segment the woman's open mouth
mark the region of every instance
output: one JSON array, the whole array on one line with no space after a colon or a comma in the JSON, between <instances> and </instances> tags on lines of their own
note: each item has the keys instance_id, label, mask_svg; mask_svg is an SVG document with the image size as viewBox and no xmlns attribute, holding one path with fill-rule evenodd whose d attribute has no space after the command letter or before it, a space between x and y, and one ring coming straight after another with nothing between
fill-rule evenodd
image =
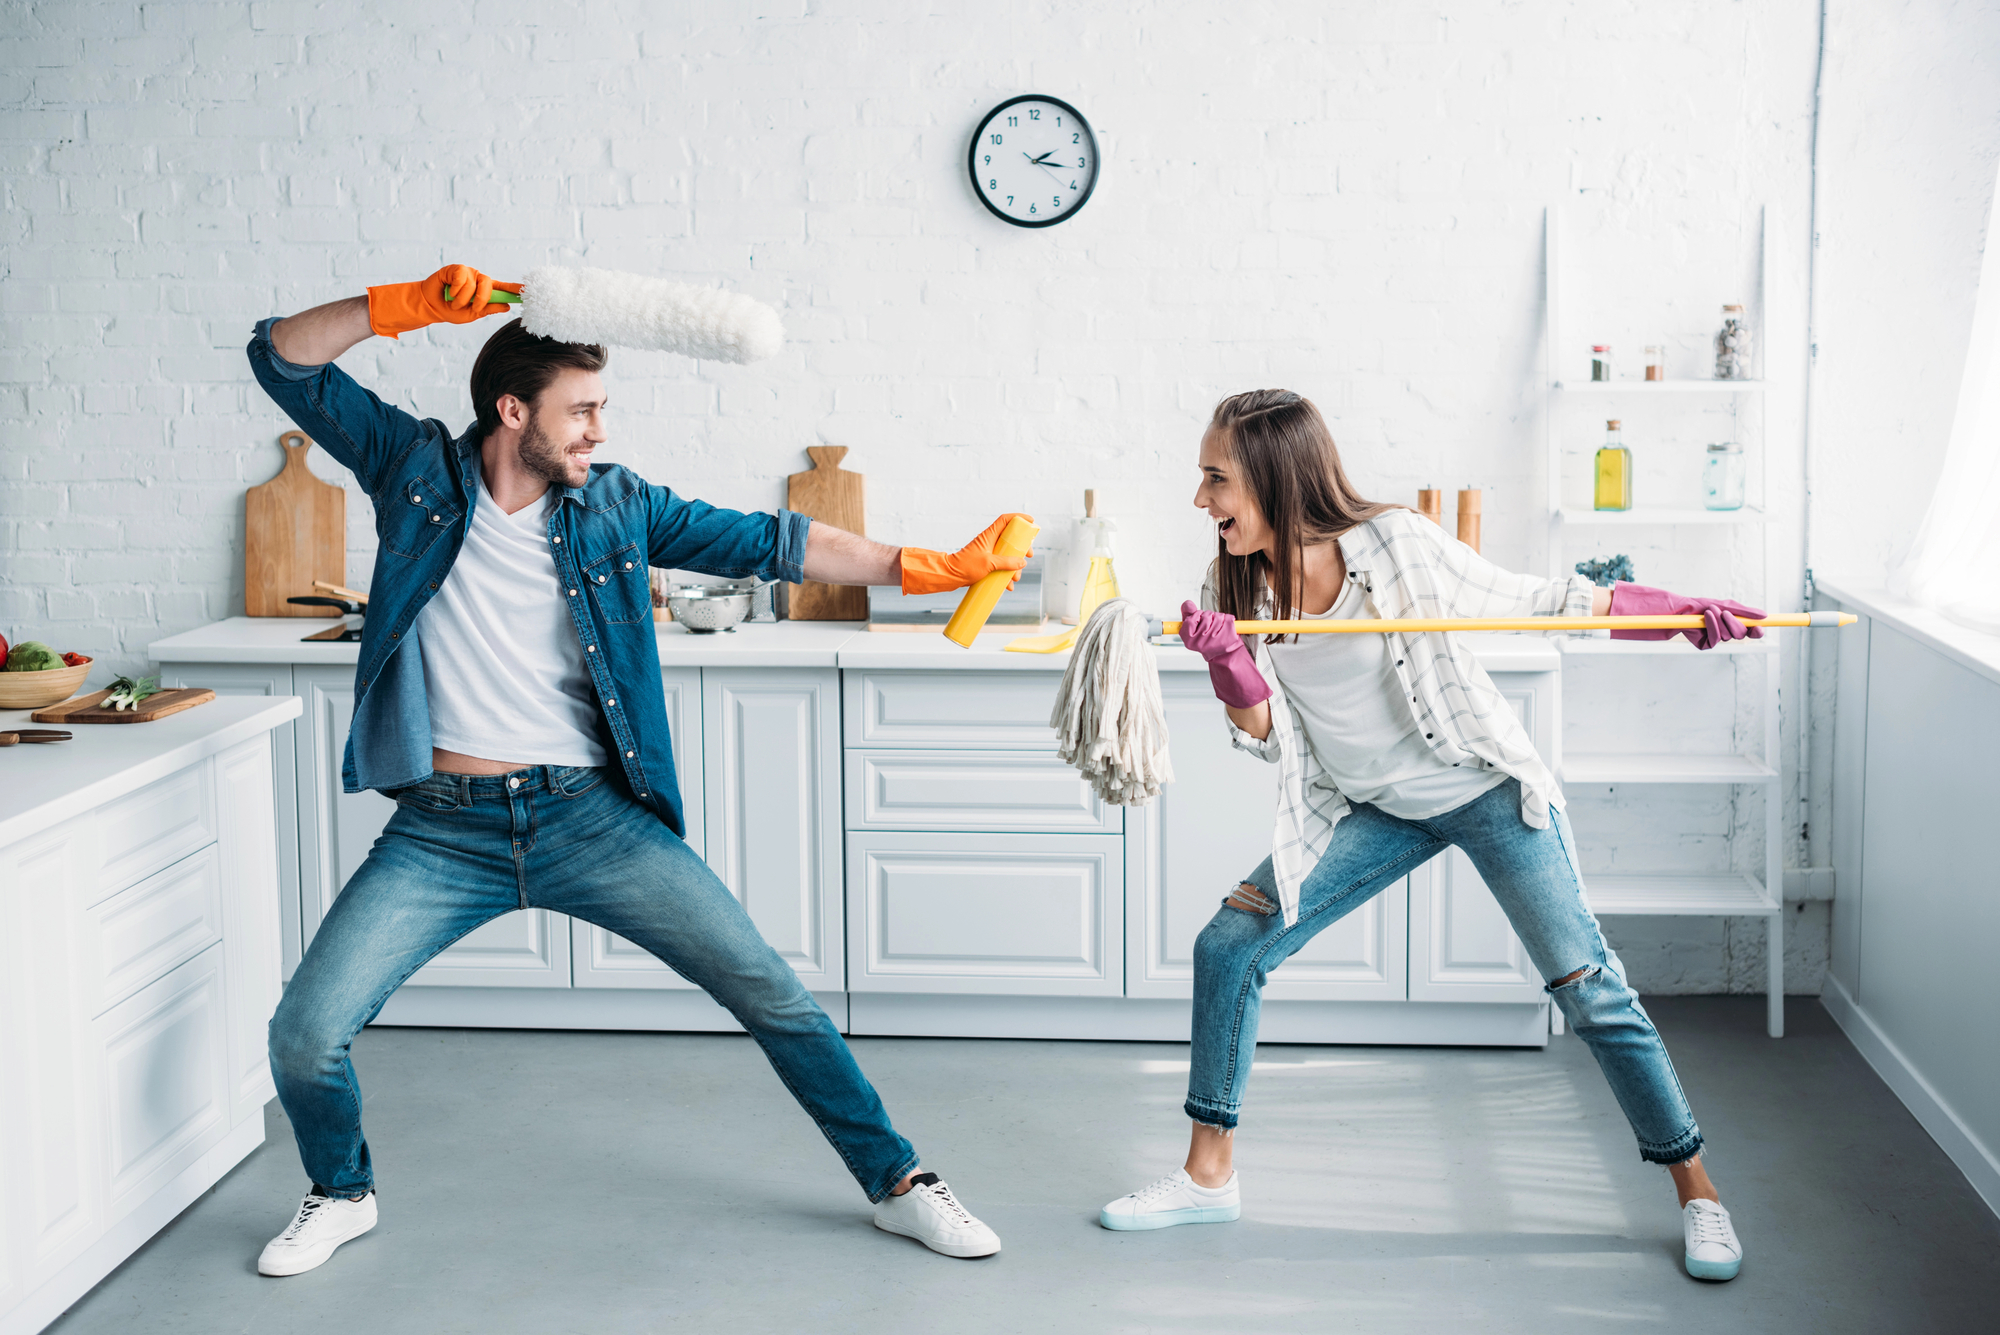
<instances>
[{"instance_id":1,"label":"woman's open mouth","mask_svg":"<svg viewBox=\"0 0 2000 1335\"><path fill-rule=\"evenodd\" d=\"M1226 534L1232 530L1236 522L1235 517L1228 517L1218 521L1218 533Z\"/></svg>"}]
</instances>

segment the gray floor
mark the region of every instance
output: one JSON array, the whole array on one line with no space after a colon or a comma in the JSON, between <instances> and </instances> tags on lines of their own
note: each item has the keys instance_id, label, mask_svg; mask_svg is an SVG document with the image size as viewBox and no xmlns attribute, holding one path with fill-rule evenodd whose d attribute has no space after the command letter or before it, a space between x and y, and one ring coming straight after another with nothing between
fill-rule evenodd
<instances>
[{"instance_id":1,"label":"gray floor","mask_svg":"<svg viewBox=\"0 0 2000 1335\"><path fill-rule=\"evenodd\" d=\"M1760 998L1661 998L1651 1003L1711 1143L1709 1160L1749 1251L1742 1277L1722 1286L1682 1275L1678 1218L1664 1171L1640 1164L1622 1118L1581 1043L1561 1037L1546 1051L1270 1047L1260 1050L1239 1157L1247 1194L1241 1223L1119 1235L1096 1226L1096 1207L1180 1161L1184 1046L860 1038L853 1044L903 1130L1006 1243L999 1258L953 1261L872 1229L863 1199L747 1039L713 1036L422 1030L368 1030L356 1046L381 1188L382 1225L312 1274L274 1281L254 1274L255 1253L287 1221L304 1184L283 1116L272 1104L270 1142L51 1328L62 1335L351 1329L378 1335L454 1332L853 1331L1549 1331L1553 1329L1863 1332L1992 1330L2000 1300L2000 1223L1812 1001L1794 1000L1789 1038L1765 1039Z\"/></svg>"}]
</instances>

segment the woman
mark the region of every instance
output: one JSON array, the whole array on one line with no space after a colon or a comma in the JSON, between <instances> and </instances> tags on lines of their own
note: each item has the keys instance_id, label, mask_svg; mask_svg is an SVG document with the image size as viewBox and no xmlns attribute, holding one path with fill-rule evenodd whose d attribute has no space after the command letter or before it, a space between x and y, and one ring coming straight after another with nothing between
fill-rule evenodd
<instances>
[{"instance_id":1,"label":"woman","mask_svg":"<svg viewBox=\"0 0 2000 1335\"><path fill-rule=\"evenodd\" d=\"M1259 390L1222 400L1202 440L1197 504L1217 523L1220 549L1199 608L1184 604L1182 642L1205 658L1237 746L1281 767L1280 808L1272 854L1228 896L1197 940L1188 1114L1194 1121L1185 1166L1102 1209L1101 1224L1117 1230L1236 1220L1241 1208L1232 1153L1267 974L1313 936L1453 843L1464 850L1498 900L1570 1024L1591 1049L1633 1127L1643 1159L1668 1166L1683 1209L1688 1273L1726 1281L1738 1272L1742 1250L1699 1155L1703 1141L1659 1037L1587 906L1560 790L1515 715L1471 654L1450 634L1326 634L1267 639L1253 647L1234 633L1234 618L1375 618L1702 613L1705 627L1685 633L1701 648L1760 632L1737 619L1763 613L1725 600L1686 598L1626 583L1599 590L1580 577L1561 584L1502 571L1410 509L1360 500L1345 475L1330 431L1312 403L1289 391ZM1676 631L1631 631L1613 637L1664 639Z\"/></svg>"}]
</instances>

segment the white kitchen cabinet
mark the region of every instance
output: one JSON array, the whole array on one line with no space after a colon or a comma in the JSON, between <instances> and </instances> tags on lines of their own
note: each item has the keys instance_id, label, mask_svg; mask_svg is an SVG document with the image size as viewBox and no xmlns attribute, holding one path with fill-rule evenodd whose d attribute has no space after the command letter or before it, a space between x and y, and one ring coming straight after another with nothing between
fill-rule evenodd
<instances>
[{"instance_id":1,"label":"white kitchen cabinet","mask_svg":"<svg viewBox=\"0 0 2000 1335\"><path fill-rule=\"evenodd\" d=\"M705 848L704 753L700 668L667 668L662 671L664 697L682 803L686 844L699 857ZM604 928L572 918L572 977L577 988L695 989L693 985L644 949Z\"/></svg>"},{"instance_id":2,"label":"white kitchen cabinet","mask_svg":"<svg viewBox=\"0 0 2000 1335\"><path fill-rule=\"evenodd\" d=\"M1270 853L1279 768L1234 748L1206 673L1164 673L1161 682L1176 779L1154 803L1128 811L1127 919L1128 939L1127 995L1136 997L1191 998L1195 938L1218 910L1224 897ZM1274 971L1264 993L1266 1000L1402 1000L1406 994L1406 883L1401 880L1315 936Z\"/></svg>"},{"instance_id":3,"label":"white kitchen cabinet","mask_svg":"<svg viewBox=\"0 0 2000 1335\"><path fill-rule=\"evenodd\" d=\"M1056 735L1048 723L1060 679L1060 672L953 670L921 671L850 670L845 672L846 710L844 741L849 748L906 749L999 749L1055 753Z\"/></svg>"},{"instance_id":4,"label":"white kitchen cabinet","mask_svg":"<svg viewBox=\"0 0 2000 1335\"><path fill-rule=\"evenodd\" d=\"M1125 809L1105 803L1076 770L1051 752L957 751L892 751L849 749L846 754L847 825L850 830L1001 832L1123 833Z\"/></svg>"},{"instance_id":5,"label":"white kitchen cabinet","mask_svg":"<svg viewBox=\"0 0 2000 1335\"><path fill-rule=\"evenodd\" d=\"M281 949L270 730L297 717L295 699L274 700L223 700L143 725L81 729L78 741L36 757L38 781L0 795L0 1140L9 1146L13 1165L0 1194L0 1335L40 1330L264 1141L264 1106L273 1095L264 1036L280 987ZM27 723L24 710L0 719L6 727Z\"/></svg>"},{"instance_id":6,"label":"white kitchen cabinet","mask_svg":"<svg viewBox=\"0 0 2000 1335\"><path fill-rule=\"evenodd\" d=\"M359 867L396 808L393 801L377 792L344 793L341 770L353 709L353 671L348 667L296 666L293 682L305 705L298 733L298 786L304 818L299 823L304 943L308 946L338 893ZM562 988L570 985L571 942L568 917L542 908L505 914L461 938L408 980L407 986L532 987Z\"/></svg>"},{"instance_id":7,"label":"white kitchen cabinet","mask_svg":"<svg viewBox=\"0 0 2000 1335\"><path fill-rule=\"evenodd\" d=\"M815 991L841 991L845 976L842 927L839 674L830 668L702 668L703 769L707 862L743 904L762 935Z\"/></svg>"},{"instance_id":8,"label":"white kitchen cabinet","mask_svg":"<svg viewBox=\"0 0 2000 1335\"><path fill-rule=\"evenodd\" d=\"M870 831L848 835L848 946L851 992L978 993L1018 996L1119 996L1122 992L1123 839L1106 835L886 833Z\"/></svg>"}]
</instances>

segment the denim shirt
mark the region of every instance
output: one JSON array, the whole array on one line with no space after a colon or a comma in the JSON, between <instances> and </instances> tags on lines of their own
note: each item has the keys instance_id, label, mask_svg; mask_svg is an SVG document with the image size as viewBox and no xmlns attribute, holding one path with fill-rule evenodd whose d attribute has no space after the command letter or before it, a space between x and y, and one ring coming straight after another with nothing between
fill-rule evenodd
<instances>
[{"instance_id":1,"label":"denim shirt","mask_svg":"<svg viewBox=\"0 0 2000 1335\"><path fill-rule=\"evenodd\" d=\"M422 781L432 773L430 720L416 620L456 561L477 496L482 434L474 423L455 439L438 419L419 420L364 388L333 364L303 368L281 359L270 341L276 317L260 322L246 352L259 383L300 429L355 475L374 502L378 545L355 682L355 709L343 763L344 791L393 790ZM563 489L546 522L551 551L596 697L600 739L621 766L633 792L679 836L685 833L651 610L649 565L718 575L800 581L810 519L794 513L746 514L684 499L617 464L593 464L584 486Z\"/></svg>"}]
</instances>

